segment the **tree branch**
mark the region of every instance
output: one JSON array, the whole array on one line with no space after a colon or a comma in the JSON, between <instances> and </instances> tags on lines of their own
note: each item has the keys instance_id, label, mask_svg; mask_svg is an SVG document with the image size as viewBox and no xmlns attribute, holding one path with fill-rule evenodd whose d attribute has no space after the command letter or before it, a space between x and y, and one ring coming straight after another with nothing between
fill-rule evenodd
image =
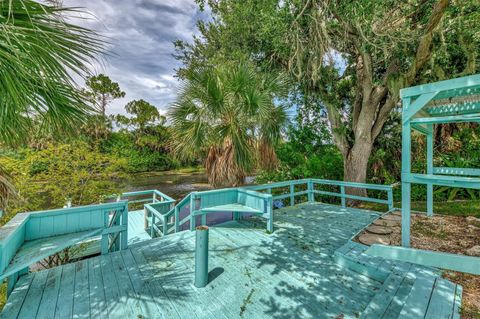
<instances>
[{"instance_id":1,"label":"tree branch","mask_svg":"<svg viewBox=\"0 0 480 319\"><path fill-rule=\"evenodd\" d=\"M341 119L341 115L338 109L331 103L327 102L327 99L323 99L327 111L327 115L331 125L332 129L333 140L339 149L341 153L345 156L347 155L350 148L348 141L345 135L337 131L342 130L343 124Z\"/></svg>"},{"instance_id":2,"label":"tree branch","mask_svg":"<svg viewBox=\"0 0 480 319\"><path fill-rule=\"evenodd\" d=\"M420 39L420 41L417 50L415 59L406 74L405 82L405 86L410 86L414 81L419 70L428 62L430 58L432 53L431 49L431 45L434 31L439 24L449 4L450 0L439 0L435 6L433 10L423 34Z\"/></svg>"}]
</instances>

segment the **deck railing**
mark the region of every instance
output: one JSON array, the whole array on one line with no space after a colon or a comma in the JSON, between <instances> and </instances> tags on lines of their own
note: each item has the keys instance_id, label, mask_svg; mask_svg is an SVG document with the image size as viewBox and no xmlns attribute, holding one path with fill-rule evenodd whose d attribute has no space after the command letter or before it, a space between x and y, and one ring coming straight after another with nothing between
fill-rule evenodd
<instances>
[{"instance_id":1,"label":"deck railing","mask_svg":"<svg viewBox=\"0 0 480 319\"><path fill-rule=\"evenodd\" d=\"M280 200L289 199L286 206L292 206L298 203L297 198L306 198L308 202L315 202L315 194L340 198L342 207L346 207L346 199L371 202L387 205L389 210L394 209L393 196L393 190L396 184L390 185L383 185L363 183L348 182L320 179L302 179L300 180L294 180L257 185L247 186L242 188L264 192L266 192L273 195L273 200ZM352 195L347 192L349 188L355 188L386 192L386 199L364 196ZM334 186L338 188L337 193L333 190L321 190L319 186Z\"/></svg>"},{"instance_id":2,"label":"deck railing","mask_svg":"<svg viewBox=\"0 0 480 319\"><path fill-rule=\"evenodd\" d=\"M101 236L101 250L102 254L115 250L127 249L128 206L126 201L119 202L100 204L18 214L0 229L0 278L9 277L9 292L18 278L18 274L26 271L29 266L62 250L88 238Z\"/></svg>"},{"instance_id":3,"label":"deck railing","mask_svg":"<svg viewBox=\"0 0 480 319\"><path fill-rule=\"evenodd\" d=\"M160 202L166 202L168 201L175 202L175 200L169 196L155 189L147 190L125 192L120 195L121 196L116 197L118 202L118 200L128 200L130 210L132 205L137 204L150 204ZM114 198L113 196L109 198Z\"/></svg>"},{"instance_id":4,"label":"deck railing","mask_svg":"<svg viewBox=\"0 0 480 319\"><path fill-rule=\"evenodd\" d=\"M175 206L173 200L166 200L160 203L146 204L145 208L151 217L147 229L152 237L162 236L179 231L183 225L188 224L192 231L197 224L196 212L209 207L231 204L238 201L238 192L249 192L249 197L257 197L262 200L282 201L283 206L291 206L304 202L314 202L320 196L325 196L339 198L343 207L347 206L347 200L363 201L384 204L390 210L394 209L393 198L393 188L397 185L384 185L348 182L319 179L303 179L257 185L253 185L236 188L230 188L190 193ZM362 189L384 193L383 198L372 197L348 194L350 189ZM199 214L202 226L206 224L206 214ZM259 203L250 202L255 208ZM331 187L327 190L321 188ZM234 213L234 218L239 216Z\"/></svg>"}]
</instances>

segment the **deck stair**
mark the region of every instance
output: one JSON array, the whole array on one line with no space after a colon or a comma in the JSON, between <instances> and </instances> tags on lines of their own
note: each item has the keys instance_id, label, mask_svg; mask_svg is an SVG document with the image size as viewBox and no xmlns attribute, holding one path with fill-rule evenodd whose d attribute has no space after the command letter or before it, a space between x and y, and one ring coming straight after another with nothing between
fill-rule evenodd
<instances>
[{"instance_id":1,"label":"deck stair","mask_svg":"<svg viewBox=\"0 0 480 319\"><path fill-rule=\"evenodd\" d=\"M380 257L372 257L364 253L368 248L368 246L349 241L334 253L334 257L339 264L349 269L384 283L362 313L361 318L400 318L404 319L427 318L431 319L452 318L460 318L459 312L461 301L462 287L442 278L439 270L434 268L419 266L408 263L388 260Z\"/></svg>"},{"instance_id":2,"label":"deck stair","mask_svg":"<svg viewBox=\"0 0 480 319\"><path fill-rule=\"evenodd\" d=\"M144 205L147 213L148 223L147 227L152 238L163 236L181 231L185 229L184 225L193 230L197 224L206 225L207 223L206 217L209 213L226 212L232 212L234 215L234 219L239 219L244 214L256 215L267 219L267 231L273 231L273 202L272 195L250 190L235 188L223 189L190 193L176 205L170 201L153 203Z\"/></svg>"}]
</instances>

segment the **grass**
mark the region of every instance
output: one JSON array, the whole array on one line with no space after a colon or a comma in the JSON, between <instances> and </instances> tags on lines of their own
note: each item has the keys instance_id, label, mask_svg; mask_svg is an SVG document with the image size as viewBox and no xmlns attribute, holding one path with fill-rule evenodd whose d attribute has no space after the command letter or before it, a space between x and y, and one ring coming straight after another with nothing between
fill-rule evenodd
<instances>
[{"instance_id":1,"label":"grass","mask_svg":"<svg viewBox=\"0 0 480 319\"><path fill-rule=\"evenodd\" d=\"M456 201L434 202L434 214L437 212L442 215L457 216L463 217L470 216L480 217L480 200L469 200L467 201ZM375 203L363 203L358 207L362 208L377 211L386 211L386 205L379 204ZM426 212L426 202L424 201L411 202L411 209L415 211ZM397 208L401 208L401 202L395 202L394 205Z\"/></svg>"}]
</instances>

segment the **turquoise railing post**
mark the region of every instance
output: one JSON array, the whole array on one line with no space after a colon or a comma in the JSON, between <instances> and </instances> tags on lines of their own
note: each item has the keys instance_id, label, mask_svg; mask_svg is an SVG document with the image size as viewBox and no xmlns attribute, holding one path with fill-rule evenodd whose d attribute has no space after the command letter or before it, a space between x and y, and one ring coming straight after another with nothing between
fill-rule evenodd
<instances>
[{"instance_id":1,"label":"turquoise railing post","mask_svg":"<svg viewBox=\"0 0 480 319\"><path fill-rule=\"evenodd\" d=\"M109 249L109 234L102 234L101 241L101 254L107 254ZM104 228L108 228L109 224L109 211L105 211L103 216L104 220L103 222L104 224Z\"/></svg>"},{"instance_id":2,"label":"turquoise railing post","mask_svg":"<svg viewBox=\"0 0 480 319\"><path fill-rule=\"evenodd\" d=\"M342 207L344 207L345 209L346 205L345 190L345 186L342 185L340 188L341 190L341 195L342 195L341 199L341 203Z\"/></svg>"},{"instance_id":3,"label":"turquoise railing post","mask_svg":"<svg viewBox=\"0 0 480 319\"><path fill-rule=\"evenodd\" d=\"M164 218L162 226L163 236L166 236L168 233L168 218L166 218L168 217Z\"/></svg>"},{"instance_id":4,"label":"turquoise railing post","mask_svg":"<svg viewBox=\"0 0 480 319\"><path fill-rule=\"evenodd\" d=\"M267 230L269 233L273 233L273 197L271 197L269 198L264 200L265 210L266 215L268 216L267 223Z\"/></svg>"},{"instance_id":5,"label":"turquoise railing post","mask_svg":"<svg viewBox=\"0 0 480 319\"><path fill-rule=\"evenodd\" d=\"M294 184L290 184L290 206L294 206L295 205L294 190Z\"/></svg>"},{"instance_id":6,"label":"turquoise railing post","mask_svg":"<svg viewBox=\"0 0 480 319\"><path fill-rule=\"evenodd\" d=\"M431 124L427 124L428 133L427 136L427 174L433 174L433 146L434 142L433 137L433 125ZM429 216L433 216L433 184L428 182L427 187L427 215Z\"/></svg>"},{"instance_id":7,"label":"turquoise railing post","mask_svg":"<svg viewBox=\"0 0 480 319\"><path fill-rule=\"evenodd\" d=\"M393 198L393 197L393 187L389 189L387 193L388 195L388 208L390 212L394 207Z\"/></svg>"},{"instance_id":8,"label":"turquoise railing post","mask_svg":"<svg viewBox=\"0 0 480 319\"><path fill-rule=\"evenodd\" d=\"M190 203L190 229L191 231L195 230L196 224L195 219L196 221L195 214L196 208L195 206L196 192L192 192L191 194Z\"/></svg>"},{"instance_id":9,"label":"turquoise railing post","mask_svg":"<svg viewBox=\"0 0 480 319\"><path fill-rule=\"evenodd\" d=\"M155 214L151 214L151 219L150 232L150 236L151 238L155 238L156 236L155 237L155 232L154 225L156 222Z\"/></svg>"},{"instance_id":10,"label":"turquoise railing post","mask_svg":"<svg viewBox=\"0 0 480 319\"><path fill-rule=\"evenodd\" d=\"M209 230L208 226L203 225L196 227L196 235L195 258L195 281L194 283L197 288L202 288L206 286L208 282L208 248Z\"/></svg>"},{"instance_id":11,"label":"turquoise railing post","mask_svg":"<svg viewBox=\"0 0 480 319\"><path fill-rule=\"evenodd\" d=\"M180 228L179 221L180 223L179 218L180 218L179 215L179 210L178 206L175 206L174 217L175 221L174 222L175 232L179 232Z\"/></svg>"},{"instance_id":12,"label":"turquoise railing post","mask_svg":"<svg viewBox=\"0 0 480 319\"><path fill-rule=\"evenodd\" d=\"M128 206L127 204L124 208L123 212L122 210L121 221L121 225L124 226L124 230L121 231L119 235L120 235L120 245L122 246L119 248L123 250L128 248Z\"/></svg>"},{"instance_id":13,"label":"turquoise railing post","mask_svg":"<svg viewBox=\"0 0 480 319\"><path fill-rule=\"evenodd\" d=\"M308 197L308 202L312 203L313 201L314 203L314 190L313 183L312 179L308 179L307 183Z\"/></svg>"},{"instance_id":14,"label":"turquoise railing post","mask_svg":"<svg viewBox=\"0 0 480 319\"><path fill-rule=\"evenodd\" d=\"M29 268L27 267L12 275L7 278L7 297L10 296L11 292L14 290L16 282L18 281L18 279L20 276L28 274L29 270Z\"/></svg>"}]
</instances>

